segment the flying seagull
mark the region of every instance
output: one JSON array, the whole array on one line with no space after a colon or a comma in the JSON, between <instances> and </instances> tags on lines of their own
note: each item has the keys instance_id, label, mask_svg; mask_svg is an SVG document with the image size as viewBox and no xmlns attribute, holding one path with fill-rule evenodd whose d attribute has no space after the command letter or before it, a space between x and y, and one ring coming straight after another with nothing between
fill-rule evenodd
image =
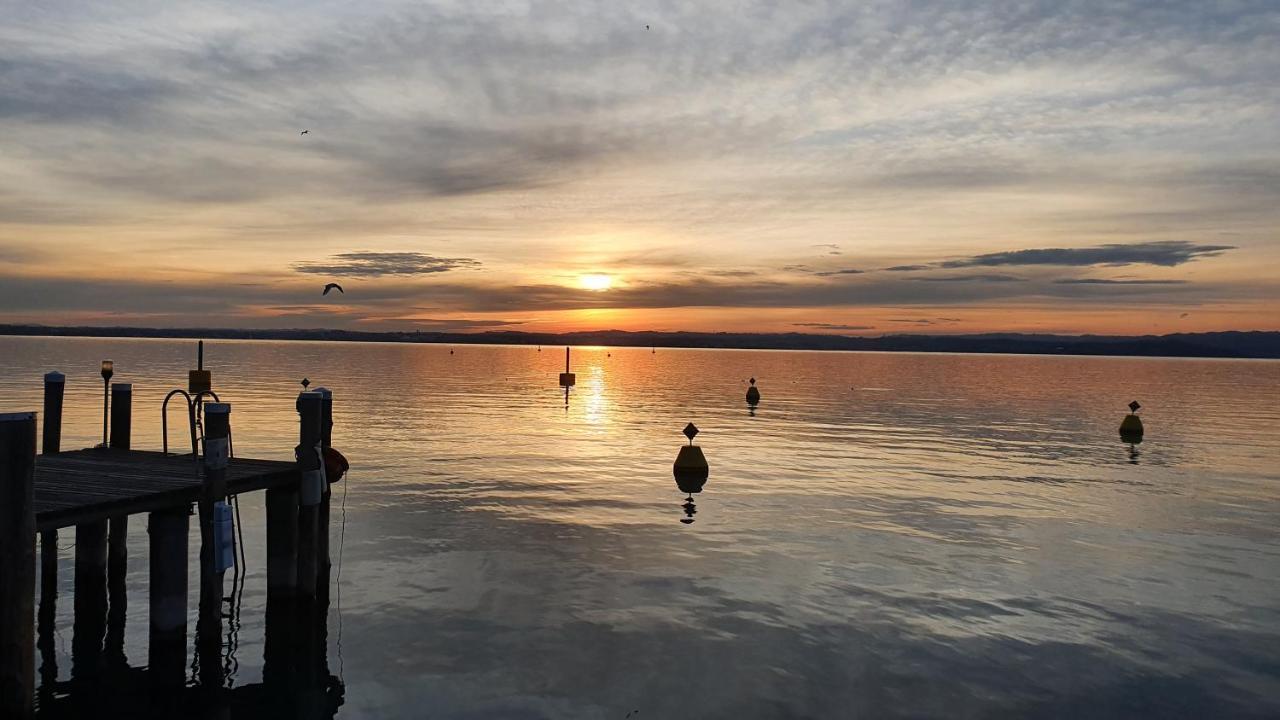
<instances>
[{"instance_id":1,"label":"flying seagull","mask_svg":"<svg viewBox=\"0 0 1280 720\"><path fill-rule=\"evenodd\" d=\"M300 132L300 135L304 135L309 133L309 130L304 130Z\"/></svg>"},{"instance_id":2,"label":"flying seagull","mask_svg":"<svg viewBox=\"0 0 1280 720\"><path fill-rule=\"evenodd\" d=\"M331 290L336 288L340 293L345 294L344 290L339 284L335 283L329 283L325 285L322 295L327 295Z\"/></svg>"}]
</instances>

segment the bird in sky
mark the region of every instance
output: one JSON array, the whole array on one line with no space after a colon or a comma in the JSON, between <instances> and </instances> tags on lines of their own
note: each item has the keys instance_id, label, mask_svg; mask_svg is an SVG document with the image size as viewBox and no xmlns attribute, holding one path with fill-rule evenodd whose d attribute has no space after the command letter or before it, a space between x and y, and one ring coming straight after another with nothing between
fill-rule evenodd
<instances>
[{"instance_id":1,"label":"bird in sky","mask_svg":"<svg viewBox=\"0 0 1280 720\"><path fill-rule=\"evenodd\" d=\"M327 295L333 289L337 289L340 293L345 294L344 290L339 284L335 283L327 283L324 287L322 295Z\"/></svg>"},{"instance_id":2,"label":"bird in sky","mask_svg":"<svg viewBox=\"0 0 1280 720\"><path fill-rule=\"evenodd\" d=\"M300 135L305 135L309 133L309 130L304 130L300 132Z\"/></svg>"},{"instance_id":3,"label":"bird in sky","mask_svg":"<svg viewBox=\"0 0 1280 720\"><path fill-rule=\"evenodd\" d=\"M650 25L646 25L645 27L647 31L648 30L650 29Z\"/></svg>"}]
</instances>

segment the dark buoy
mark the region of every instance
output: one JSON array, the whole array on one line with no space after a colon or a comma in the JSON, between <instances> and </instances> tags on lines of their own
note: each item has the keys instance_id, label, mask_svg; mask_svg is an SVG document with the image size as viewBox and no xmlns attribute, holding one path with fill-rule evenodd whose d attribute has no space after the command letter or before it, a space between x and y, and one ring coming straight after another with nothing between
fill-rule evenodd
<instances>
[{"instance_id":1,"label":"dark buoy","mask_svg":"<svg viewBox=\"0 0 1280 720\"><path fill-rule=\"evenodd\" d=\"M699 431L693 423L689 423L683 431L689 439L689 444L681 447L673 466L673 472L677 485L682 492L689 494L701 492L709 474L709 466L700 447L693 444L693 440Z\"/></svg>"},{"instance_id":2,"label":"dark buoy","mask_svg":"<svg viewBox=\"0 0 1280 720\"><path fill-rule=\"evenodd\" d=\"M756 380L753 376L750 380L750 386L746 393L746 402L752 406L757 405L760 401L760 393L758 389L755 385Z\"/></svg>"},{"instance_id":3,"label":"dark buoy","mask_svg":"<svg viewBox=\"0 0 1280 720\"><path fill-rule=\"evenodd\" d=\"M1124 417L1120 426L1119 432L1122 439L1132 443L1141 442L1144 432L1144 428L1140 419L1136 413L1141 407L1137 401L1132 401L1129 405L1131 412Z\"/></svg>"}]
</instances>

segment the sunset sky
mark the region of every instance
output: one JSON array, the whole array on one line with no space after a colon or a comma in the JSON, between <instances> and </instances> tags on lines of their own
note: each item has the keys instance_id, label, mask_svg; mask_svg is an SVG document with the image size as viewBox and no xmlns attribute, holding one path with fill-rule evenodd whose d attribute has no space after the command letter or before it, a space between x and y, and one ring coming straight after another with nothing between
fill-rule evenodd
<instances>
[{"instance_id":1,"label":"sunset sky","mask_svg":"<svg viewBox=\"0 0 1280 720\"><path fill-rule=\"evenodd\" d=\"M1263 1L978 3L634 2L265 3L6 2L0 24L0 323L449 330L629 329L833 332L862 335L1001 331L1145 333L1280 327L1280 3ZM319 294L330 280L346 293Z\"/></svg>"}]
</instances>

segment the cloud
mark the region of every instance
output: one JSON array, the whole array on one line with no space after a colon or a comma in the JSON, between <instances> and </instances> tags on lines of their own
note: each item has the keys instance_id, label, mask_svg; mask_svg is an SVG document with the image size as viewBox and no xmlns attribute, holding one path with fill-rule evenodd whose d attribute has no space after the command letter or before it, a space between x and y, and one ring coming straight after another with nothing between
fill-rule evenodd
<instances>
[{"instance_id":1,"label":"cloud","mask_svg":"<svg viewBox=\"0 0 1280 720\"><path fill-rule=\"evenodd\" d=\"M1024 280L1024 278L1016 276L1004 274L974 274L972 275L933 276L915 277L910 279L914 281L931 282L1019 282Z\"/></svg>"},{"instance_id":2,"label":"cloud","mask_svg":"<svg viewBox=\"0 0 1280 720\"><path fill-rule=\"evenodd\" d=\"M866 271L852 268L829 271L817 272L815 274L820 276L853 275L862 274Z\"/></svg>"},{"instance_id":3,"label":"cloud","mask_svg":"<svg viewBox=\"0 0 1280 720\"><path fill-rule=\"evenodd\" d=\"M884 268L885 271L892 272L910 272L930 269L930 265L923 265L917 264L915 265L901 265Z\"/></svg>"},{"instance_id":4,"label":"cloud","mask_svg":"<svg viewBox=\"0 0 1280 720\"><path fill-rule=\"evenodd\" d=\"M937 266L945 268L1045 265L1071 266L1122 266L1140 264L1171 267L1187 263L1200 258L1217 256L1228 250L1233 250L1236 246L1195 244L1187 241L1159 241L1127 244L1111 244L1081 248L1054 248L1028 249L985 254L963 259L940 262Z\"/></svg>"},{"instance_id":5,"label":"cloud","mask_svg":"<svg viewBox=\"0 0 1280 720\"><path fill-rule=\"evenodd\" d=\"M350 252L333 255L329 263L297 263L292 266L297 272L326 275L358 277L378 277L386 275L417 275L439 273L462 268L479 267L481 262L468 258L442 258L415 252Z\"/></svg>"},{"instance_id":6,"label":"cloud","mask_svg":"<svg viewBox=\"0 0 1280 720\"><path fill-rule=\"evenodd\" d=\"M872 326L862 326L820 322L806 322L802 323L792 323L793 326L817 329L850 331L871 330L875 328Z\"/></svg>"},{"instance_id":7,"label":"cloud","mask_svg":"<svg viewBox=\"0 0 1280 720\"><path fill-rule=\"evenodd\" d=\"M1103 285L1184 285L1190 281L1175 279L1116 279L1094 278L1064 278L1054 280L1054 284Z\"/></svg>"}]
</instances>

